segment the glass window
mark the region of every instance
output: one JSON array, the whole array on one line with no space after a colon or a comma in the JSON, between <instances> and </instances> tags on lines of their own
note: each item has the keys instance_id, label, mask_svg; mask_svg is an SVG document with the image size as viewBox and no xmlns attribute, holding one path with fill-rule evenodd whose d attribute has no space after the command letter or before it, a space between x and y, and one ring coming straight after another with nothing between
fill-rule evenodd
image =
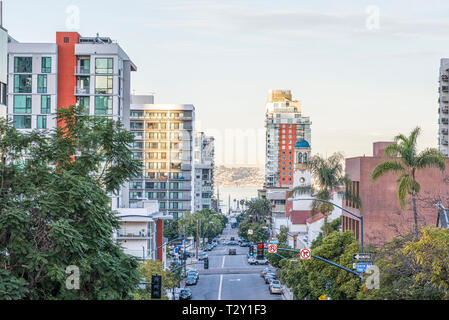
<instances>
[{"instance_id":1,"label":"glass window","mask_svg":"<svg viewBox=\"0 0 449 320\"><path fill-rule=\"evenodd\" d=\"M113 77L111 76L96 76L96 84L95 82L96 88L96 94L112 94L113 92Z\"/></svg>"},{"instance_id":2,"label":"glass window","mask_svg":"<svg viewBox=\"0 0 449 320\"><path fill-rule=\"evenodd\" d=\"M51 73L51 57L42 57L42 73Z\"/></svg>"},{"instance_id":3,"label":"glass window","mask_svg":"<svg viewBox=\"0 0 449 320\"><path fill-rule=\"evenodd\" d=\"M95 96L95 114L112 114L112 97L97 96L96 98Z\"/></svg>"},{"instance_id":4,"label":"glass window","mask_svg":"<svg viewBox=\"0 0 449 320\"><path fill-rule=\"evenodd\" d=\"M113 72L113 58L96 58L95 64L96 74L112 74Z\"/></svg>"},{"instance_id":5,"label":"glass window","mask_svg":"<svg viewBox=\"0 0 449 320\"><path fill-rule=\"evenodd\" d=\"M15 57L14 60L14 72L17 73L32 73L32 57Z\"/></svg>"},{"instance_id":6,"label":"glass window","mask_svg":"<svg viewBox=\"0 0 449 320\"><path fill-rule=\"evenodd\" d=\"M18 116L15 115L13 118L14 126L14 128L21 129L30 129L31 127L31 116L20 115Z\"/></svg>"},{"instance_id":7,"label":"glass window","mask_svg":"<svg viewBox=\"0 0 449 320\"><path fill-rule=\"evenodd\" d=\"M31 93L32 89L32 79L31 75L14 75L14 93Z\"/></svg>"},{"instance_id":8,"label":"glass window","mask_svg":"<svg viewBox=\"0 0 449 320\"><path fill-rule=\"evenodd\" d=\"M37 117L37 128L40 129L46 129L47 127L47 116L39 115Z\"/></svg>"},{"instance_id":9,"label":"glass window","mask_svg":"<svg viewBox=\"0 0 449 320\"><path fill-rule=\"evenodd\" d=\"M41 98L41 113L46 114L52 113L51 112L51 96L49 95L42 95Z\"/></svg>"},{"instance_id":10,"label":"glass window","mask_svg":"<svg viewBox=\"0 0 449 320\"><path fill-rule=\"evenodd\" d=\"M47 75L40 75L42 74L38 75L38 83L37 92L40 93L47 93Z\"/></svg>"},{"instance_id":11,"label":"glass window","mask_svg":"<svg viewBox=\"0 0 449 320\"><path fill-rule=\"evenodd\" d=\"M85 112L88 113L89 113L89 109L90 97L77 97L77 99L76 101L78 105L86 107L85 108Z\"/></svg>"},{"instance_id":12,"label":"glass window","mask_svg":"<svg viewBox=\"0 0 449 320\"><path fill-rule=\"evenodd\" d=\"M32 102L31 95L14 95L13 102L13 112L16 113L31 113Z\"/></svg>"},{"instance_id":13,"label":"glass window","mask_svg":"<svg viewBox=\"0 0 449 320\"><path fill-rule=\"evenodd\" d=\"M80 58L79 63L79 73L85 74L89 74L90 72L90 58Z\"/></svg>"}]
</instances>

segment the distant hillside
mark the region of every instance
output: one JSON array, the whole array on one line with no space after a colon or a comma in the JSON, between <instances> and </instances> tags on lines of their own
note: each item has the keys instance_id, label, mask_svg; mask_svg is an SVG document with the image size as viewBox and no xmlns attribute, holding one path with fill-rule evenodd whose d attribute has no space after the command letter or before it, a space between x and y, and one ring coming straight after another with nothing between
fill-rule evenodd
<instances>
[{"instance_id":1,"label":"distant hillside","mask_svg":"<svg viewBox=\"0 0 449 320\"><path fill-rule=\"evenodd\" d=\"M263 170L259 168L249 167L239 167L231 168L223 166L216 166L215 169L215 174L214 174L216 186L226 186L249 187L253 187L262 188L265 179Z\"/></svg>"}]
</instances>

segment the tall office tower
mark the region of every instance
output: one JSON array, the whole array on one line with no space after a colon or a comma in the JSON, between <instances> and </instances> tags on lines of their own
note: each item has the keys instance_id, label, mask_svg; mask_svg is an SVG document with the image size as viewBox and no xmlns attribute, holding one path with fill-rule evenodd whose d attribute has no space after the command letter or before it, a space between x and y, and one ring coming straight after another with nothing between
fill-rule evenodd
<instances>
[{"instance_id":1,"label":"tall office tower","mask_svg":"<svg viewBox=\"0 0 449 320\"><path fill-rule=\"evenodd\" d=\"M266 156L265 185L268 187L288 187L293 185L294 161L294 148L297 141L306 140L311 146L311 125L310 118L302 116L300 102L296 100L292 100L292 95L290 90L270 90L268 94L268 100L266 106L266 118L265 122L266 132Z\"/></svg>"},{"instance_id":2,"label":"tall office tower","mask_svg":"<svg viewBox=\"0 0 449 320\"><path fill-rule=\"evenodd\" d=\"M116 120L121 120L128 129L129 122L130 86L130 71L136 71L136 67L120 46L107 37L83 37L75 32L56 32L56 43L29 43L11 42L8 47L9 63L8 115L14 122L14 127L27 131L34 129L51 129L57 127L55 115L58 108L79 104L85 106L86 112L91 115L106 116Z\"/></svg>"},{"instance_id":3,"label":"tall office tower","mask_svg":"<svg viewBox=\"0 0 449 320\"><path fill-rule=\"evenodd\" d=\"M6 105L7 99L6 100L7 94L7 56L8 38L8 34L7 30L3 28L3 22L2 24L3 19L2 12L2 3L0 0L0 118L6 118L7 109Z\"/></svg>"},{"instance_id":4,"label":"tall office tower","mask_svg":"<svg viewBox=\"0 0 449 320\"><path fill-rule=\"evenodd\" d=\"M125 127L129 130L130 86L131 71L136 71L136 67L120 46L107 37L83 37L75 32L56 32L56 43L21 43L14 40L8 44L9 67L8 72L8 118L12 120L16 128L25 132L35 129L53 129L57 127L56 118L57 109L78 104L84 106L87 114L107 117L122 121ZM118 194L111 194L111 207L114 209L121 206L122 192Z\"/></svg>"},{"instance_id":5,"label":"tall office tower","mask_svg":"<svg viewBox=\"0 0 449 320\"><path fill-rule=\"evenodd\" d=\"M214 193L214 138L210 136L206 136L203 132L197 132L195 135L195 179L194 186L195 212L204 209L213 209L212 200Z\"/></svg>"},{"instance_id":6,"label":"tall office tower","mask_svg":"<svg viewBox=\"0 0 449 320\"><path fill-rule=\"evenodd\" d=\"M142 175L132 180L129 184L129 196L127 200L130 207L136 206L139 201L145 199L159 201L159 208L162 212L171 214L175 219L187 211L194 212L194 106L190 104L147 104L143 96L132 96L130 120L130 128L135 140L132 148L135 158L141 160L143 164Z\"/></svg>"},{"instance_id":7,"label":"tall office tower","mask_svg":"<svg viewBox=\"0 0 449 320\"><path fill-rule=\"evenodd\" d=\"M439 89L439 121L438 142L439 150L445 157L449 157L448 140L448 123L449 101L449 78L448 80L449 72L449 59L441 59L440 66Z\"/></svg>"}]
</instances>

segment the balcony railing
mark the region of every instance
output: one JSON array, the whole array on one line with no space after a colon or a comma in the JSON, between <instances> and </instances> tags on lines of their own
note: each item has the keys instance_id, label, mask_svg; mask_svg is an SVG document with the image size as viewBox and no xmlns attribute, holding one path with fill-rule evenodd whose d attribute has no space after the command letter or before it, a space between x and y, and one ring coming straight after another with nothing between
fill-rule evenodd
<instances>
[{"instance_id":1,"label":"balcony railing","mask_svg":"<svg viewBox=\"0 0 449 320\"><path fill-rule=\"evenodd\" d=\"M121 230L117 231L117 238L138 238L143 239L151 237L151 233L149 231L145 231L127 230Z\"/></svg>"},{"instance_id":2,"label":"balcony railing","mask_svg":"<svg viewBox=\"0 0 449 320\"><path fill-rule=\"evenodd\" d=\"M441 109L443 113L448 113L449 111L449 107L444 107Z\"/></svg>"},{"instance_id":3,"label":"balcony railing","mask_svg":"<svg viewBox=\"0 0 449 320\"><path fill-rule=\"evenodd\" d=\"M88 68L83 67L79 66L76 66L75 69L75 74L84 74L82 75L90 74L90 69Z\"/></svg>"},{"instance_id":4,"label":"balcony railing","mask_svg":"<svg viewBox=\"0 0 449 320\"><path fill-rule=\"evenodd\" d=\"M441 78L442 81L447 82L449 81L449 79L447 75L442 75Z\"/></svg>"},{"instance_id":5,"label":"balcony railing","mask_svg":"<svg viewBox=\"0 0 449 320\"><path fill-rule=\"evenodd\" d=\"M446 124L448 124L448 118L441 118L441 123Z\"/></svg>"},{"instance_id":6,"label":"balcony railing","mask_svg":"<svg viewBox=\"0 0 449 320\"><path fill-rule=\"evenodd\" d=\"M443 135L447 135L449 131L447 130L449 129L442 129L441 132Z\"/></svg>"},{"instance_id":7,"label":"balcony railing","mask_svg":"<svg viewBox=\"0 0 449 320\"><path fill-rule=\"evenodd\" d=\"M442 145L448 146L446 145L448 145L448 141L446 140L442 140Z\"/></svg>"},{"instance_id":8,"label":"balcony railing","mask_svg":"<svg viewBox=\"0 0 449 320\"><path fill-rule=\"evenodd\" d=\"M77 86L76 88L75 86L75 95L89 95L89 88L82 88Z\"/></svg>"}]
</instances>

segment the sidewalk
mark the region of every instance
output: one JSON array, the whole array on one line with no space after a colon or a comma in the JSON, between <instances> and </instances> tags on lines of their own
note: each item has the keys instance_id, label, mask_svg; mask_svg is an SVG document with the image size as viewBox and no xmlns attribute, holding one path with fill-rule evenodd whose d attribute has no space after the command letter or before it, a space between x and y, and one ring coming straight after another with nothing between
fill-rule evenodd
<instances>
[{"instance_id":1,"label":"sidewalk","mask_svg":"<svg viewBox=\"0 0 449 320\"><path fill-rule=\"evenodd\" d=\"M283 300L294 300L294 296L290 289L288 288L284 285L282 285L282 290L283 290L282 292Z\"/></svg>"}]
</instances>

